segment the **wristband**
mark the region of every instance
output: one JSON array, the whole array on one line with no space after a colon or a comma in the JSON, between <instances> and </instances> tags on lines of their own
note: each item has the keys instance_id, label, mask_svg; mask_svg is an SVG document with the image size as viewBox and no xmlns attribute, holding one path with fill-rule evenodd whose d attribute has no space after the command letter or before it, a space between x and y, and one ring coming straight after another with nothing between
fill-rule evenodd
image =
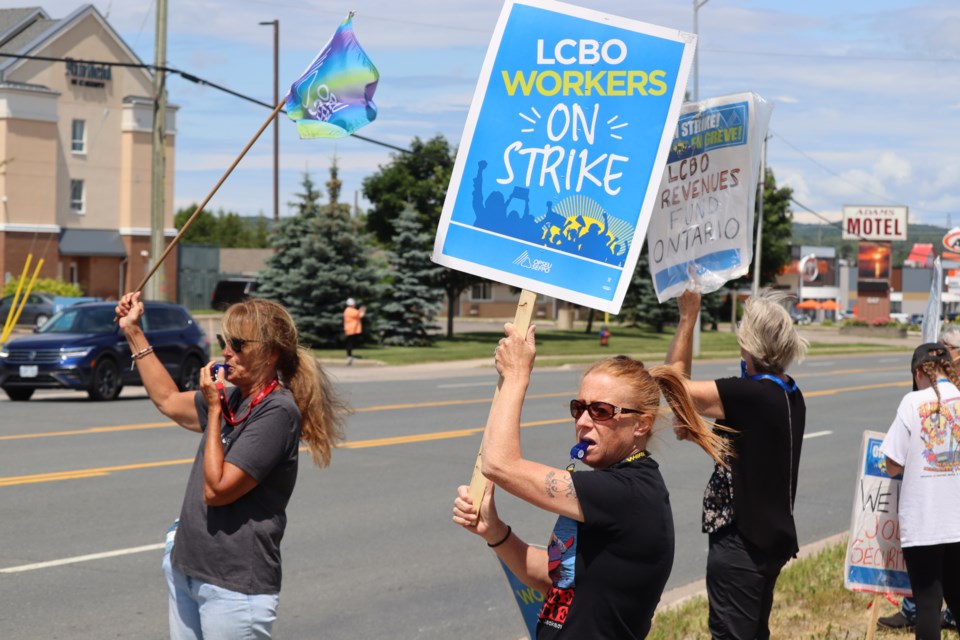
<instances>
[{"instance_id":1,"label":"wristband","mask_svg":"<svg viewBox=\"0 0 960 640\"><path fill-rule=\"evenodd\" d=\"M487 543L488 548L494 548L499 546L503 544L508 540L512 533L512 527L508 524L507 532L503 538L499 541L495 543Z\"/></svg>"},{"instance_id":2,"label":"wristband","mask_svg":"<svg viewBox=\"0 0 960 640\"><path fill-rule=\"evenodd\" d=\"M152 346L148 346L143 349L132 355L131 366L131 372L135 367L135 361L140 359L153 352L154 350Z\"/></svg>"}]
</instances>

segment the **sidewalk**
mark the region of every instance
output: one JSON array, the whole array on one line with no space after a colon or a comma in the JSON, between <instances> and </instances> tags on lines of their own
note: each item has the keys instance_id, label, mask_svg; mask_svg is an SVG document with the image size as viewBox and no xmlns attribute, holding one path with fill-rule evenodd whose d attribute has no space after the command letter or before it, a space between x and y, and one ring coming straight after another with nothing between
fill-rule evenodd
<instances>
[{"instance_id":1,"label":"sidewalk","mask_svg":"<svg viewBox=\"0 0 960 640\"><path fill-rule=\"evenodd\" d=\"M491 353L491 358L390 366L376 360L358 359L348 366L345 358L325 358L319 360L325 371L338 382L358 382L424 379L440 375L454 377L489 375L494 386L497 375ZM840 335L837 327L804 327L799 330L799 334L811 342L825 344L877 344L890 346L893 350L908 351L919 345L921 338L919 334L909 334L903 338L889 338ZM502 326L502 321L493 320L485 323L477 323L470 330L491 331L491 351L495 341L494 337ZM582 367L596 359L595 355L584 355L582 363L569 363L576 357L568 356L561 357L566 364L558 365L562 368L575 369ZM663 358L663 353L650 354L632 354L646 358ZM539 356L538 364L549 366L550 357ZM729 324L721 326L720 331L729 331Z\"/></svg>"}]
</instances>

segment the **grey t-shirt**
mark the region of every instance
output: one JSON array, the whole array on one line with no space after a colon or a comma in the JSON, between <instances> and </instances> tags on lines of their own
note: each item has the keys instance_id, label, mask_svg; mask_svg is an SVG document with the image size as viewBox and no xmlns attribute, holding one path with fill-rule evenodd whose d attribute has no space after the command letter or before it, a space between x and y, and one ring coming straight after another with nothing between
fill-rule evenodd
<instances>
[{"instance_id":1,"label":"grey t-shirt","mask_svg":"<svg viewBox=\"0 0 960 640\"><path fill-rule=\"evenodd\" d=\"M295 485L298 465L301 417L291 393L279 387L259 403L242 423L234 428L222 422L222 433L225 440L225 461L236 465L258 481L258 486L231 504L222 506L207 506L203 499L203 464L206 439L207 407L201 391L197 393L195 401L203 431L196 457L190 473L183 503L172 556L173 566L185 575L234 591L250 595L279 593L281 584L280 544L286 524L285 509ZM228 391L229 405L238 418L245 415L252 398L241 399L239 389L233 388Z\"/></svg>"}]
</instances>

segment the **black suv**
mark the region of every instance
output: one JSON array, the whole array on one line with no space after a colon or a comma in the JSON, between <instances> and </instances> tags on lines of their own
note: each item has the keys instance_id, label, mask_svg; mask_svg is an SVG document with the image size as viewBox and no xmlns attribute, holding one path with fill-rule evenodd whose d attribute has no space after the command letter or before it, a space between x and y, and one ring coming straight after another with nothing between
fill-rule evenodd
<instances>
[{"instance_id":1,"label":"black suv","mask_svg":"<svg viewBox=\"0 0 960 640\"><path fill-rule=\"evenodd\" d=\"M253 278L236 277L218 281L211 296L211 308L215 310L223 311L232 304L238 302L245 300L251 296L256 290L259 282Z\"/></svg>"},{"instance_id":2,"label":"black suv","mask_svg":"<svg viewBox=\"0 0 960 640\"><path fill-rule=\"evenodd\" d=\"M136 368L131 370L131 352L115 321L115 303L94 303L76 304L59 311L31 335L14 339L0 347L0 385L12 401L27 401L37 388L63 388L86 391L92 400L114 400L124 385L142 385ZM147 301L141 324L150 344L181 390L198 389L200 369L210 358L210 340L184 307L170 303Z\"/></svg>"}]
</instances>

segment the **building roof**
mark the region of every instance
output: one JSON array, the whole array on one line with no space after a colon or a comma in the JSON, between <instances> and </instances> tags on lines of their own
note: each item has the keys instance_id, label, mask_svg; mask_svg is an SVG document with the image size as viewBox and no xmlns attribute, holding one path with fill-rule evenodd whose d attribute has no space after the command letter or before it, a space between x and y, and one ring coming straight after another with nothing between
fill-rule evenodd
<instances>
[{"instance_id":1,"label":"building roof","mask_svg":"<svg viewBox=\"0 0 960 640\"><path fill-rule=\"evenodd\" d=\"M933 266L933 260L935 256L932 244L927 244L918 243L914 244L908 257L905 261L905 265L929 268Z\"/></svg>"},{"instance_id":2,"label":"building roof","mask_svg":"<svg viewBox=\"0 0 960 640\"><path fill-rule=\"evenodd\" d=\"M0 9L0 53L23 55L37 54L50 41L88 15L92 15L103 25L105 32L110 35L129 57L131 62L142 63L140 59L92 4L84 4L63 19L53 19L40 7ZM18 63L23 62L20 58L0 56L0 80L3 80L4 73ZM141 69L142 72L150 76L149 70Z\"/></svg>"},{"instance_id":3,"label":"building roof","mask_svg":"<svg viewBox=\"0 0 960 640\"><path fill-rule=\"evenodd\" d=\"M63 229L60 236L59 251L61 255L86 257L99 256L126 257L127 253L118 230L78 229Z\"/></svg>"}]
</instances>

